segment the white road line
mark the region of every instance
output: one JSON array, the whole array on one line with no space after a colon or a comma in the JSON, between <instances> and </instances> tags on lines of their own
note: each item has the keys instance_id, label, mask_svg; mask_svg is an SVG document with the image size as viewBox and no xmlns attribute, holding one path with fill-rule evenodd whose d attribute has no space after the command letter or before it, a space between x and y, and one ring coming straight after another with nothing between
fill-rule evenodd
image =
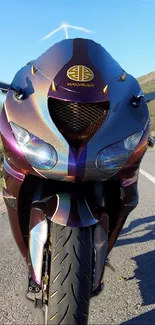
<instances>
[{"instance_id":1,"label":"white road line","mask_svg":"<svg viewBox=\"0 0 155 325\"><path fill-rule=\"evenodd\" d=\"M155 184L155 177L145 171L141 169L140 168L140 173L143 175Z\"/></svg>"}]
</instances>

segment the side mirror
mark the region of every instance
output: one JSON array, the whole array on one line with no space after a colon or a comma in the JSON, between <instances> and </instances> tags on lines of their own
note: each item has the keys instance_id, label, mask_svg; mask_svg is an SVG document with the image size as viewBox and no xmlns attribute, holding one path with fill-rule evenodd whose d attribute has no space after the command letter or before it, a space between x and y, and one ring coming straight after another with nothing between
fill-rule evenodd
<instances>
[{"instance_id":1,"label":"side mirror","mask_svg":"<svg viewBox=\"0 0 155 325\"><path fill-rule=\"evenodd\" d=\"M9 90L10 89L14 90L15 91L15 95L18 100L22 100L25 99L26 94L25 93L21 88L17 87L12 84L8 84L1 82L0 83L0 91L4 94L6 94Z\"/></svg>"},{"instance_id":2,"label":"side mirror","mask_svg":"<svg viewBox=\"0 0 155 325\"><path fill-rule=\"evenodd\" d=\"M6 93L7 93L11 86L12 85L2 82L0 82L0 91L5 94Z\"/></svg>"},{"instance_id":3,"label":"side mirror","mask_svg":"<svg viewBox=\"0 0 155 325\"><path fill-rule=\"evenodd\" d=\"M153 146L154 148L155 143L155 139L153 137L149 137L148 142L148 146L152 148Z\"/></svg>"},{"instance_id":4,"label":"side mirror","mask_svg":"<svg viewBox=\"0 0 155 325\"><path fill-rule=\"evenodd\" d=\"M142 94L140 94L136 96L134 94L130 102L130 104L134 107L139 107L141 104L142 100L144 97L144 95Z\"/></svg>"}]
</instances>

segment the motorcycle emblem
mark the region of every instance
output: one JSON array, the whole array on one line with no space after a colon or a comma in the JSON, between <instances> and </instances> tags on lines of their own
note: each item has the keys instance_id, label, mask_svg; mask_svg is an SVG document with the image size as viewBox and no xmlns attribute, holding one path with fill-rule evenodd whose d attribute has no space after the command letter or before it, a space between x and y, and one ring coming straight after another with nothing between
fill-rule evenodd
<instances>
[{"instance_id":1,"label":"motorcycle emblem","mask_svg":"<svg viewBox=\"0 0 155 325\"><path fill-rule=\"evenodd\" d=\"M80 82L86 82L90 81L94 78L94 74L92 70L89 68L85 66L81 65L75 65L77 66L72 66L72 67L68 69L67 73L67 77L72 80Z\"/></svg>"}]
</instances>

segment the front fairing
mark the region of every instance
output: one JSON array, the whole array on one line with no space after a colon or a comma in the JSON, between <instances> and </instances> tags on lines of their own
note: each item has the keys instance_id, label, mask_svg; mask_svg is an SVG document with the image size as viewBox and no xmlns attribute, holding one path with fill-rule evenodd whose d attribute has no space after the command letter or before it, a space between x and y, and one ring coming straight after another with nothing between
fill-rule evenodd
<instances>
[{"instance_id":1,"label":"front fairing","mask_svg":"<svg viewBox=\"0 0 155 325\"><path fill-rule=\"evenodd\" d=\"M75 155L74 149L70 147L66 140L59 131L52 120L48 111L47 98L52 85L52 81L58 74L58 73L72 57L72 40L68 40L69 43L68 50L64 52L63 60L58 60L59 64L55 61L51 69L49 64L52 52L48 51L33 62L38 69L34 74L32 70L33 63L24 67L18 72L13 81L13 84L25 90L28 97L22 101L16 99L13 90L9 90L5 104L5 108L8 121L12 121L53 146L57 152L58 156L58 160L56 166L49 171L34 170L44 177L60 180L73 181L79 177L84 180L102 179L102 173L96 169L95 163L98 152L102 149L114 143L126 138L132 134L145 129L149 116L147 105L143 99L141 106L136 108L131 106L130 101L133 95L137 95L140 91L140 87L135 78L127 73L125 81L121 81L122 69L119 65L100 45L96 46L94 51L94 43L89 41L89 59L93 65L100 73L101 82L104 78L104 85L97 85L97 89L92 90L94 95L92 96L91 89L83 89L79 94L79 88L74 89L64 88L64 80L60 83L57 91L53 93L53 97L61 98L63 94L67 100L79 101L84 97L86 102L92 101L98 96L98 101L105 100L101 95L102 88L106 83L109 87L110 109L108 117L101 128L81 151L78 155Z\"/></svg>"},{"instance_id":2,"label":"front fairing","mask_svg":"<svg viewBox=\"0 0 155 325\"><path fill-rule=\"evenodd\" d=\"M127 74L127 80L123 84L123 85L119 83L111 84L111 90L110 88L111 97L110 95L111 100L110 113L102 128L98 131L96 135L90 141L87 146L86 178L88 179L91 175L93 170L94 176L98 178L101 177L101 173L97 170L95 164L96 158L100 150L124 139L135 133L143 130L145 132L146 127L149 125L149 114L147 106L143 98L140 107L134 107L130 104L130 100L134 93L138 95L140 88L135 79L131 76ZM147 133L148 136L148 130Z\"/></svg>"}]
</instances>

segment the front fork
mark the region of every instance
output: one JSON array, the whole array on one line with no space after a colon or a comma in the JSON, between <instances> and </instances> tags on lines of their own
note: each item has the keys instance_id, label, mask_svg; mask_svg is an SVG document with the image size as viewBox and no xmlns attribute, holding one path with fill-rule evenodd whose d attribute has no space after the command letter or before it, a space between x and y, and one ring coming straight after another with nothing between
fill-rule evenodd
<instances>
[{"instance_id":1,"label":"front fork","mask_svg":"<svg viewBox=\"0 0 155 325\"><path fill-rule=\"evenodd\" d=\"M95 219L91 212L85 199L79 200L71 203L70 195L66 194L60 194L57 200L55 196L47 198L41 201L34 202L32 206L30 220L29 252L29 261L28 265L29 269L29 287L28 291L36 294L42 290L44 286L42 280L45 275L43 272L43 265L45 253L48 250L44 248L48 240L48 228L51 221L66 226L86 227L91 226L93 231L93 253L94 259L92 291L92 296L101 291L102 287L102 279L104 271L105 263L108 254L111 250L115 243L127 217L132 210L138 205L138 199L137 182L128 186L122 188L122 208L116 224L109 238L109 218L107 214L100 211L98 218ZM72 214L72 207L73 209L74 216ZM77 214L75 219L75 210ZM48 244L46 248L48 248L49 242Z\"/></svg>"},{"instance_id":2,"label":"front fork","mask_svg":"<svg viewBox=\"0 0 155 325\"><path fill-rule=\"evenodd\" d=\"M29 260L28 264L29 272L29 292L35 293L40 291L42 287L42 269L44 258L45 250L46 252L45 245L48 240L48 230L50 223L56 220L60 220L59 208L55 207L57 212L54 212L53 216L49 216L48 210L50 209L51 201L55 199L51 197L37 203L36 201L32 206L30 218L30 224L29 247ZM85 212L85 221L83 221L83 226L89 226L84 223L89 220L91 226L93 231L93 251L94 259L93 280L92 291L95 292L99 286L102 278L103 272L103 267L107 252L108 244L108 231L109 227L108 216L106 213L101 212L99 220L92 217L91 220L91 213L87 205L87 203L84 208L84 201L80 203L80 207L83 203L83 208ZM65 208L68 205L65 198ZM66 213L67 216L67 210Z\"/></svg>"}]
</instances>

